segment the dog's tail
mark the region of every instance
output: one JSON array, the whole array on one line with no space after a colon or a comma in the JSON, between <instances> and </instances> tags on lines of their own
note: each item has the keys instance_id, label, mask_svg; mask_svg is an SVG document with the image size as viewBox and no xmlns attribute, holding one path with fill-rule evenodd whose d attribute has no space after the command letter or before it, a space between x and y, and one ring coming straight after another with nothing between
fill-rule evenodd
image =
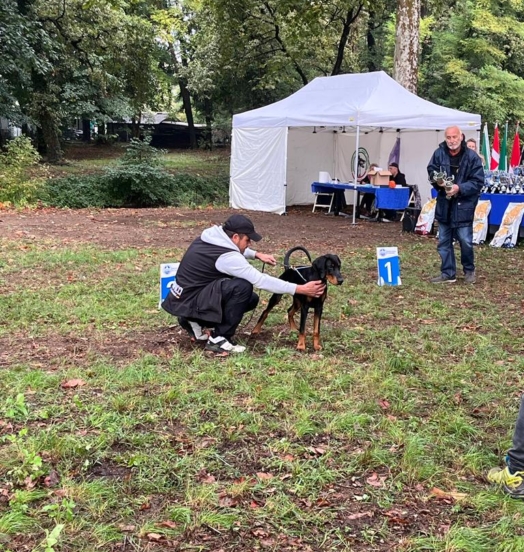
<instances>
[{"instance_id":1,"label":"dog's tail","mask_svg":"<svg viewBox=\"0 0 524 552\"><path fill-rule=\"evenodd\" d=\"M292 253L296 251L300 251L304 252L307 256L309 260L310 263L312 263L312 259L310 254L307 249L301 246L298 246L291 249L285 254L284 261L284 266L287 270L291 267L290 262L290 257Z\"/></svg>"}]
</instances>

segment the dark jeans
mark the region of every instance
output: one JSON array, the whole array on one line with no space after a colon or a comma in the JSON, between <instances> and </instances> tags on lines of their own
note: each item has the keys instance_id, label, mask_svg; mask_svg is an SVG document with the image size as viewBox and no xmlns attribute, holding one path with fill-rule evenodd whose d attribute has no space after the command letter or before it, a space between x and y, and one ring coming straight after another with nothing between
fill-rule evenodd
<instances>
[{"instance_id":1,"label":"dark jeans","mask_svg":"<svg viewBox=\"0 0 524 552\"><path fill-rule=\"evenodd\" d=\"M244 279L236 278L224 279L221 286L222 292L222 309L223 311L222 320L219 324L215 324L215 328L213 333L213 337L221 336L229 339L234 335L245 313L255 309L258 304L259 298L257 294L253 292L253 285Z\"/></svg>"},{"instance_id":2,"label":"dark jeans","mask_svg":"<svg viewBox=\"0 0 524 552\"><path fill-rule=\"evenodd\" d=\"M456 276L456 263L453 245L453 240L457 239L460 245L461 255L461 263L463 267L464 273L475 272L473 244L473 234L472 225L466 227L452 228L450 225L439 222L439 241L437 250L441 258L441 274L452 279Z\"/></svg>"},{"instance_id":3,"label":"dark jeans","mask_svg":"<svg viewBox=\"0 0 524 552\"><path fill-rule=\"evenodd\" d=\"M513 436L513 447L508 451L507 458L507 462L509 467L512 472L519 471L524 471L524 394L522 397L518 416Z\"/></svg>"},{"instance_id":4,"label":"dark jeans","mask_svg":"<svg viewBox=\"0 0 524 552\"><path fill-rule=\"evenodd\" d=\"M344 210L347 206L344 190L335 190L334 193L333 203L332 208L332 212L337 215Z\"/></svg>"},{"instance_id":5,"label":"dark jeans","mask_svg":"<svg viewBox=\"0 0 524 552\"><path fill-rule=\"evenodd\" d=\"M373 204L373 202L375 198L375 194L368 193L364 193L361 202L360 207L365 209L369 212L371 212Z\"/></svg>"}]
</instances>

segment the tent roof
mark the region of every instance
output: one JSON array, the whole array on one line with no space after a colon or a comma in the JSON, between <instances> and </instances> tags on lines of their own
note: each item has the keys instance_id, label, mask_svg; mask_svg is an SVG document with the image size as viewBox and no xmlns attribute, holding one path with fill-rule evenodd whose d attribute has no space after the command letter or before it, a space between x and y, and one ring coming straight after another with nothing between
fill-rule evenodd
<instances>
[{"instance_id":1,"label":"tent roof","mask_svg":"<svg viewBox=\"0 0 524 552\"><path fill-rule=\"evenodd\" d=\"M448 126L455 125L464 128L480 129L481 115L468 113L440 106L423 99L408 91L384 72L380 71L360 74L349 74L327 77L319 77L285 99L261 108L238 114L233 117L233 128L258 128L316 126L377 127L411 130L430 129L442 130Z\"/></svg>"}]
</instances>

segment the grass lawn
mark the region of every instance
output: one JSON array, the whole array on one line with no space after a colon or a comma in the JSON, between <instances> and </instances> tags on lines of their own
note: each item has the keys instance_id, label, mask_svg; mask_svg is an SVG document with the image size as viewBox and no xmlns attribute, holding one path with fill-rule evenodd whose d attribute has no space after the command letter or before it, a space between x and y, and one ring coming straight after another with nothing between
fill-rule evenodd
<instances>
[{"instance_id":1,"label":"grass lawn","mask_svg":"<svg viewBox=\"0 0 524 552\"><path fill-rule=\"evenodd\" d=\"M500 463L510 441L522 387L524 259L521 249L498 250L483 246L476 251L481 280L477 286L433 286L426 281L437 264L434 240L405 239L400 247L403 287L377 288L373 235L367 247L340 244L345 284L330 288L322 325L323 351L314 354L308 337L308 353L300 354L283 323L288 301L283 301L268 317L261 340L248 340L248 353L226 359L210 359L184 339L170 317L157 309L158 264L183 253L171 243L162 248L125 246L115 250L52 238L40 239L23 235L0 239L0 550L68 551L279 551L524 552L524 504L510 499L484 480L487 469ZM273 240L279 256L286 250Z\"/></svg>"},{"instance_id":2,"label":"grass lawn","mask_svg":"<svg viewBox=\"0 0 524 552\"><path fill-rule=\"evenodd\" d=\"M104 167L114 166L125 151L125 144L116 144L112 146L106 146L86 145L82 143L72 142L65 147L65 153L66 165L49 167L50 175L59 177L66 176L77 176L83 174L91 174L103 171ZM184 173L201 176L213 176L229 173L230 153L229 149L217 149L213 151L168 150L164 158L165 167L172 173Z\"/></svg>"}]
</instances>

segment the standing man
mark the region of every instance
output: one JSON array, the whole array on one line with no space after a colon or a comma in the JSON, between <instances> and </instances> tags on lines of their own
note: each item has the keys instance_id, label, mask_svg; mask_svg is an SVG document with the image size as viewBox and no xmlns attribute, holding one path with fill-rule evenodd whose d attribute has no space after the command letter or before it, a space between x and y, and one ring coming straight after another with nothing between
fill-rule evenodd
<instances>
[{"instance_id":1,"label":"standing man","mask_svg":"<svg viewBox=\"0 0 524 552\"><path fill-rule=\"evenodd\" d=\"M296 293L312 297L320 297L325 290L325 285L320 281L313 281L298 285L290 283L260 272L249 263L247 259L258 259L265 263L276 265L274 256L254 251L248 247L251 243L260 241L263 237L257 233L251 220L244 215L236 214L228 218L222 226L214 226L203 231L200 237L194 240L182 258L177 273L175 283L162 304L162 308L171 314L178 317L179 324L194 340L207 341L205 351L226 357L229 353L240 353L245 351L245 347L235 343L233 337L245 313L256 308L259 298L253 291L254 287L273 293L294 295ZM213 329L209 335L203 331L204 327Z\"/></svg>"},{"instance_id":2,"label":"standing man","mask_svg":"<svg viewBox=\"0 0 524 552\"><path fill-rule=\"evenodd\" d=\"M456 283L456 263L453 242L456 238L460 245L462 267L463 265L465 284L474 284L476 280L473 245L473 224L474 214L484 182L484 173L481 160L476 152L468 148L459 127L452 126L445 129L445 141L441 143L433 155L427 167L429 178L437 192L437 199L435 217L439 225L439 240L437 250L441 258L441 274L431 279L431 283ZM445 179L454 178L447 187Z\"/></svg>"}]
</instances>

